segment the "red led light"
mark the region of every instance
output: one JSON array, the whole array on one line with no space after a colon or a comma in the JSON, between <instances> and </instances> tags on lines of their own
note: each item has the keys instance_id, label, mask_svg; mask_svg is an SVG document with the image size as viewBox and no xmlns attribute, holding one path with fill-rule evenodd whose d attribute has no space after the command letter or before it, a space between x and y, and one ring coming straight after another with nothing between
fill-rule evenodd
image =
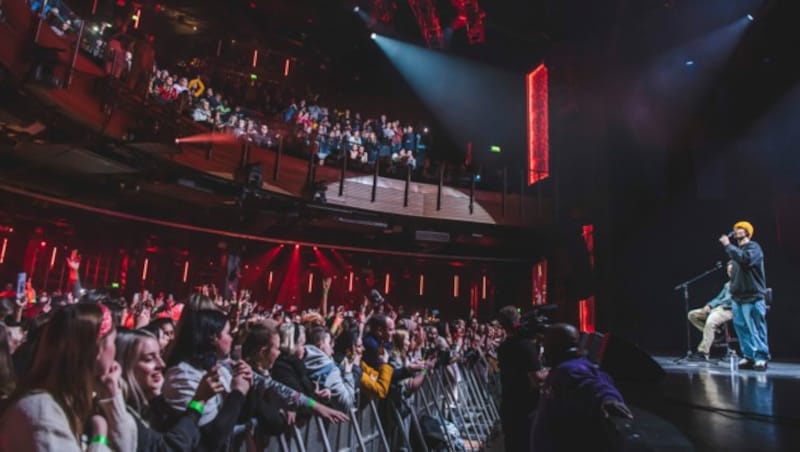
<instances>
[{"instance_id":1,"label":"red led light","mask_svg":"<svg viewBox=\"0 0 800 452\"><path fill-rule=\"evenodd\" d=\"M526 88L528 116L527 132L528 136L528 186L549 177L549 117L548 94L548 71L545 65L541 64L526 76Z\"/></svg>"}]
</instances>

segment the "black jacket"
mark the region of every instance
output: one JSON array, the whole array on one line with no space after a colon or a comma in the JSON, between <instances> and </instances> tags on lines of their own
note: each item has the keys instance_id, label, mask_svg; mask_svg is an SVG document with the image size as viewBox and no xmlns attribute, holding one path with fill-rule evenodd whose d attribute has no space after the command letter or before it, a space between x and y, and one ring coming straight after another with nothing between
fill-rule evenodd
<instances>
[{"instance_id":1,"label":"black jacket","mask_svg":"<svg viewBox=\"0 0 800 452\"><path fill-rule=\"evenodd\" d=\"M761 248L756 242L750 241L740 247L730 243L725 249L727 253L733 262L733 268L729 290L731 295L734 300L740 303L752 303L758 300L764 299L767 290L764 266L764 256Z\"/></svg>"},{"instance_id":2,"label":"black jacket","mask_svg":"<svg viewBox=\"0 0 800 452\"><path fill-rule=\"evenodd\" d=\"M187 413L178 417L176 422L166 431L160 432L153 429L149 426L136 414L133 415L137 426L137 452L175 452L182 451L189 452L196 448L198 444L200 436L200 432L198 426L198 416Z\"/></svg>"},{"instance_id":3,"label":"black jacket","mask_svg":"<svg viewBox=\"0 0 800 452\"><path fill-rule=\"evenodd\" d=\"M281 353L270 371L273 379L299 392L311 397L315 397L315 386L309 378L307 370L303 361L292 355Z\"/></svg>"}]
</instances>

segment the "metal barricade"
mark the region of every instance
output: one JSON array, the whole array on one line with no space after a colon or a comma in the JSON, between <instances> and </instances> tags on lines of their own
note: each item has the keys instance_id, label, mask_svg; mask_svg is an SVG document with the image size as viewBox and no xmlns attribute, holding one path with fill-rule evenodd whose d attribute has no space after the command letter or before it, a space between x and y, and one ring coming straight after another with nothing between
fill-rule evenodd
<instances>
[{"instance_id":1,"label":"metal barricade","mask_svg":"<svg viewBox=\"0 0 800 452\"><path fill-rule=\"evenodd\" d=\"M447 450L454 452L483 450L499 429L499 417L497 407L487 388L488 379L471 364L455 363L446 367L438 368L430 372L420 388L411 396L404 399L410 411L404 417L392 400L372 400L349 413L350 422L328 426L320 417L311 417L305 425L292 427L288 433L276 437L264 438L260 442L244 440L241 444L265 444L261 452L300 452L313 451L336 452L387 452L397 450L407 450L411 452L429 452L423 428L420 419L424 416L434 419L441 428ZM238 452L252 452L252 448L239 447ZM379 409L379 403L386 417L382 420ZM387 420L392 424L384 425Z\"/></svg>"}]
</instances>

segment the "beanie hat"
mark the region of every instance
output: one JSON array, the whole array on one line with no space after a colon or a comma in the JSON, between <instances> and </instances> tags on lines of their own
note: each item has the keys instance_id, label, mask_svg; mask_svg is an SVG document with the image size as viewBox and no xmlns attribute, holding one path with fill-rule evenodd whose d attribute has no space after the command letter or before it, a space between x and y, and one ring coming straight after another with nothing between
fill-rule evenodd
<instances>
[{"instance_id":1,"label":"beanie hat","mask_svg":"<svg viewBox=\"0 0 800 452\"><path fill-rule=\"evenodd\" d=\"M754 228L751 223L750 223L746 221L738 221L733 227L734 230L739 229L743 229L747 232L747 236L748 238L752 238L754 232Z\"/></svg>"}]
</instances>

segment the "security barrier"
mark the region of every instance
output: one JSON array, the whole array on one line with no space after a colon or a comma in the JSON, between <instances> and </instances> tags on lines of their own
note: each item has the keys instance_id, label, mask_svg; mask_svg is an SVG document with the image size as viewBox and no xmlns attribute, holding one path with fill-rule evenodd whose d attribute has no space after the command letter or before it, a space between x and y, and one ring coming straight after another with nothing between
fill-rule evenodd
<instances>
[{"instance_id":1,"label":"security barrier","mask_svg":"<svg viewBox=\"0 0 800 452\"><path fill-rule=\"evenodd\" d=\"M432 370L417 391L399 402L391 396L384 400L361 400L360 408L350 411L350 422L328 426L320 417L312 417L302 426L294 425L286 434L265 438L254 438L255 423L239 429L235 442L238 452L299 452L314 451L337 452L355 451L372 452L388 451L430 452L445 450L453 452L481 450L499 431L499 416L495 401L490 394L488 376L480 363L456 363ZM255 444L267 444L261 448Z\"/></svg>"}]
</instances>

